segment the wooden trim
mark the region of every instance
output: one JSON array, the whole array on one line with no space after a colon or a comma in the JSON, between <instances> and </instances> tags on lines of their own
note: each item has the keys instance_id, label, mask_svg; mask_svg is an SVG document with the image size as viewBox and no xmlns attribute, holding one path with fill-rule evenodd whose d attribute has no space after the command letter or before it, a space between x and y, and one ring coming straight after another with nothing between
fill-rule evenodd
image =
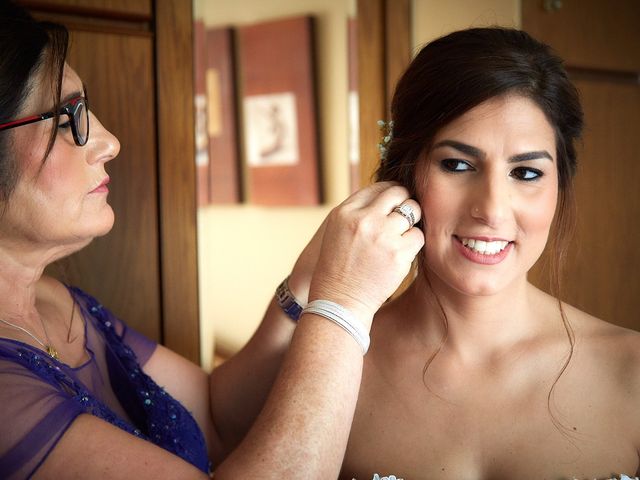
<instances>
[{"instance_id":1,"label":"wooden trim","mask_svg":"<svg viewBox=\"0 0 640 480\"><path fill-rule=\"evenodd\" d=\"M404 72L411 60L412 49L411 34L411 0L387 0L385 7L385 52L386 66L385 70L386 76L386 96L387 109L389 109L397 81Z\"/></svg>"},{"instance_id":2,"label":"wooden trim","mask_svg":"<svg viewBox=\"0 0 640 480\"><path fill-rule=\"evenodd\" d=\"M71 30L98 33L102 33L131 36L153 37L150 22L129 22L109 19L81 17L73 15L46 12L41 10L34 10L29 12L37 19L50 21L62 24Z\"/></svg>"},{"instance_id":3,"label":"wooden trim","mask_svg":"<svg viewBox=\"0 0 640 480\"><path fill-rule=\"evenodd\" d=\"M193 22L191 2L180 0L155 0L156 61L159 185L161 268L163 323L163 343L169 348L199 364L200 360L200 343L198 299L195 176L193 50L192 39Z\"/></svg>"},{"instance_id":4,"label":"wooden trim","mask_svg":"<svg viewBox=\"0 0 640 480\"><path fill-rule=\"evenodd\" d=\"M121 10L116 10L105 8L99 8L90 6L76 5L69 5L40 0L19 0L19 4L32 11L54 14L71 15L80 17L108 19L129 22L149 22L153 19L150 14L139 13Z\"/></svg>"},{"instance_id":5,"label":"wooden trim","mask_svg":"<svg viewBox=\"0 0 640 480\"><path fill-rule=\"evenodd\" d=\"M378 143L381 133L376 121L381 119L388 120L390 116L389 109L396 82L410 62L412 50L411 41L411 0L358 0L357 7L358 31L358 75L360 146L360 181L362 186L371 183L379 161Z\"/></svg>"},{"instance_id":6,"label":"wooden trim","mask_svg":"<svg viewBox=\"0 0 640 480\"><path fill-rule=\"evenodd\" d=\"M376 121L386 117L385 55L384 36L385 29L384 20L384 0L358 0L357 5L358 33L357 39L359 114L360 168L360 182L362 186L370 184L378 162L379 154L377 145L379 141L380 131Z\"/></svg>"}]
</instances>

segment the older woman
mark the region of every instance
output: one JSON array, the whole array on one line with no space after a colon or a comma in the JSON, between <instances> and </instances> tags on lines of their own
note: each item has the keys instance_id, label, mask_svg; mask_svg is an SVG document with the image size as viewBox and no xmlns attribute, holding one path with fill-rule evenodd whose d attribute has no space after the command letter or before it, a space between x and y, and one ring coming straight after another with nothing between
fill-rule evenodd
<instances>
[{"instance_id":1,"label":"older woman","mask_svg":"<svg viewBox=\"0 0 640 480\"><path fill-rule=\"evenodd\" d=\"M370 479L372 472L393 473L408 480L449 478L478 479L604 479L616 474L634 475L639 470L640 426L640 335L585 314L529 284L526 275L548 245L553 285L558 285L561 262L569 240L576 159L574 144L582 129L582 113L576 90L570 82L560 60L547 47L519 30L491 28L459 31L434 41L422 49L398 83L392 106L393 134L378 172L378 179L398 181L409 189L422 206L426 248L420 253L416 279L404 294L381 309L373 325L371 350L365 360L363 380L341 478Z\"/></svg>"},{"instance_id":2,"label":"older woman","mask_svg":"<svg viewBox=\"0 0 640 480\"><path fill-rule=\"evenodd\" d=\"M111 229L115 216L108 202L108 163L118 155L119 144L90 111L85 84L65 61L68 35L62 26L37 22L10 1L0 0L0 301L0 478L154 478L204 478L211 469L209 458L213 458L217 478L297 477L301 478L336 477L342 457L355 404L372 315L399 284L424 241L422 233L412 225L420 218L420 210L404 188L388 182L360 191L334 210L296 263L288 283L284 282L253 339L239 355L208 376L198 367L130 329L89 294L43 275L46 265L81 248ZM310 300L293 333L301 302Z\"/></svg>"}]
</instances>

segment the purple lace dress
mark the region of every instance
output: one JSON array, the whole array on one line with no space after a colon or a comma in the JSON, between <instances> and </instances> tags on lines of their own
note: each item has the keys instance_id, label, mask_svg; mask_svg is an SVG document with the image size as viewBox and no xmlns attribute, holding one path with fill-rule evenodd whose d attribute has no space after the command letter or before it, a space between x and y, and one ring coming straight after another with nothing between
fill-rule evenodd
<instances>
[{"instance_id":1,"label":"purple lace dress","mask_svg":"<svg viewBox=\"0 0 640 480\"><path fill-rule=\"evenodd\" d=\"M28 479L39 467L77 416L84 413L94 415L136 436L149 441L179 456L207 474L211 469L202 432L190 413L140 369L151 356L156 346L154 342L129 328L93 298L76 288L70 287L71 292L84 317L86 345L89 360L77 368L73 368L48 356L41 351L19 341L0 337L0 479Z\"/></svg>"}]
</instances>

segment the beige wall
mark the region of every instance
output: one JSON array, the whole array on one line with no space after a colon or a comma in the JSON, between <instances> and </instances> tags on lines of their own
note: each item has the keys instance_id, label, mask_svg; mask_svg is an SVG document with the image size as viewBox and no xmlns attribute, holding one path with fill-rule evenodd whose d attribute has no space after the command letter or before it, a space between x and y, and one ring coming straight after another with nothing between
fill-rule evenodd
<instances>
[{"instance_id":1,"label":"beige wall","mask_svg":"<svg viewBox=\"0 0 640 480\"><path fill-rule=\"evenodd\" d=\"M508 26L518 28L521 24L520 0L413 0L413 44L416 48L436 38L452 31L466 28L495 25Z\"/></svg>"},{"instance_id":2,"label":"beige wall","mask_svg":"<svg viewBox=\"0 0 640 480\"><path fill-rule=\"evenodd\" d=\"M207 369L211 365L214 339L225 350L235 351L244 344L256 328L277 284L289 273L297 255L330 209L348 195L348 160L346 19L354 10L354 0L194 0L195 18L203 19L207 25L237 25L281 17L310 14L317 18L319 103L323 151L322 165L326 206L311 208L263 208L250 205L202 207L198 214L198 228L202 363ZM512 26L520 25L519 0L414 0L413 44L417 46L452 30L474 26L497 24Z\"/></svg>"},{"instance_id":3,"label":"beige wall","mask_svg":"<svg viewBox=\"0 0 640 480\"><path fill-rule=\"evenodd\" d=\"M297 256L331 208L348 195L349 183L347 110L347 19L355 5L352 0L194 0L194 16L209 26L238 25L297 15L311 15L316 19L319 105L322 154L321 164L324 181L325 205L316 207L268 208L249 205L204 207L198 211L198 233L202 364L207 368L211 366L214 339L225 350L236 350L244 344L260 322L263 312L279 282L289 273Z\"/></svg>"}]
</instances>

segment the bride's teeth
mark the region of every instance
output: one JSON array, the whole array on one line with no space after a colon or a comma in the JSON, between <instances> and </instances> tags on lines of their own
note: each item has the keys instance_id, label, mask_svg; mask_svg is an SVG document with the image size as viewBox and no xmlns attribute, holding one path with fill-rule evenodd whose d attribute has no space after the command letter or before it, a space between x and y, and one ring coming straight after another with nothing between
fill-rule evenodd
<instances>
[{"instance_id":1,"label":"bride's teeth","mask_svg":"<svg viewBox=\"0 0 640 480\"><path fill-rule=\"evenodd\" d=\"M461 243L472 250L478 253L488 255L494 255L498 253L503 250L507 246L509 242L505 241L491 241L489 242L480 240L463 238L461 239Z\"/></svg>"}]
</instances>

